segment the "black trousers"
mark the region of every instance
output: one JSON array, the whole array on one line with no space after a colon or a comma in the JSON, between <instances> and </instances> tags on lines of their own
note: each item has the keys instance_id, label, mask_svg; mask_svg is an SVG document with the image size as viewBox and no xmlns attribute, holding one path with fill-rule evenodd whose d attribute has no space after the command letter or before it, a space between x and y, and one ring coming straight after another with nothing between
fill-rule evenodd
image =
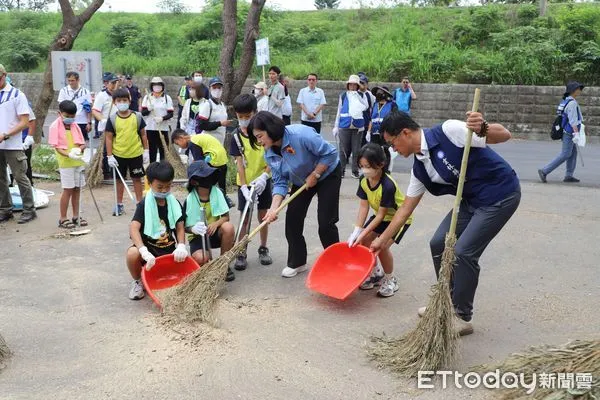
<instances>
[{"instance_id":1,"label":"black trousers","mask_svg":"<svg viewBox=\"0 0 600 400\"><path fill-rule=\"evenodd\" d=\"M219 174L218 185L222 190L225 195L227 195L226 183L227 177L227 172L228 168L227 164L224 165L219 167L215 167L219 170Z\"/></svg>"},{"instance_id":2,"label":"black trousers","mask_svg":"<svg viewBox=\"0 0 600 400\"><path fill-rule=\"evenodd\" d=\"M301 124L312 127L314 128L316 132L320 134L321 132L321 127L322 123L320 122L313 122L301 120Z\"/></svg>"},{"instance_id":3,"label":"black trousers","mask_svg":"<svg viewBox=\"0 0 600 400\"><path fill-rule=\"evenodd\" d=\"M336 224L339 220L339 197L342 171L340 163L333 172L314 187L306 190L291 202L287 208L285 226L285 232L288 245L288 256L287 267L296 268L305 265L307 261L307 248L305 239L303 235L304 223L311 201L316 193L318 200L317 216L318 220L318 234L324 249L335 243L339 242L339 233ZM298 190L298 186L293 185L291 191L293 193Z\"/></svg>"},{"instance_id":4,"label":"black trousers","mask_svg":"<svg viewBox=\"0 0 600 400\"><path fill-rule=\"evenodd\" d=\"M282 118L286 126L291 124L291 116L289 115L283 115Z\"/></svg>"},{"instance_id":5,"label":"black trousers","mask_svg":"<svg viewBox=\"0 0 600 400\"><path fill-rule=\"evenodd\" d=\"M165 160L165 150L162 145L159 134L159 131L153 130L146 130L149 148L150 162L155 162L157 157L157 150L160 154L160 160ZM169 144L169 139L167 131L161 131L167 145Z\"/></svg>"},{"instance_id":6,"label":"black trousers","mask_svg":"<svg viewBox=\"0 0 600 400\"><path fill-rule=\"evenodd\" d=\"M455 245L456 262L453 272L451 286L451 296L457 315L466 321L470 321L473 313L473 303L478 283L480 269L479 260L483 252L492 240L500 231L516 211L520 202L521 194L520 190L493 205L474 208L464 201L461 202L458 217L456 231L457 241ZM430 245L435 271L438 278L442 262L442 256L445 245L445 236L449 229L452 214L451 210L439 226L431 240Z\"/></svg>"},{"instance_id":7,"label":"black trousers","mask_svg":"<svg viewBox=\"0 0 600 400\"><path fill-rule=\"evenodd\" d=\"M31 162L33 147L34 146L30 146L27 150L24 151L26 155L27 159L27 170L26 175L29 179L31 183L32 187L33 185L33 180Z\"/></svg>"}]
</instances>

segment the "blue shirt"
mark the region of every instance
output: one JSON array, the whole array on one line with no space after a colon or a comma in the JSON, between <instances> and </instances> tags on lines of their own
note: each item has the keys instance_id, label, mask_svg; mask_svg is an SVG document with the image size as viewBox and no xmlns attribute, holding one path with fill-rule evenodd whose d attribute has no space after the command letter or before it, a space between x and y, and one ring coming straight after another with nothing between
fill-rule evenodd
<instances>
[{"instance_id":1,"label":"blue shirt","mask_svg":"<svg viewBox=\"0 0 600 400\"><path fill-rule=\"evenodd\" d=\"M303 185L306 179L314 170L318 164L327 165L327 170L321 176L320 181L324 179L337 167L339 160L337 149L325 140L312 128L307 125L287 125L283 136L280 156L271 148L265 151L265 160L271 169L273 181L273 195L278 194L285 197L288 192L288 186L290 182L297 186Z\"/></svg>"},{"instance_id":2,"label":"blue shirt","mask_svg":"<svg viewBox=\"0 0 600 400\"><path fill-rule=\"evenodd\" d=\"M399 110L406 113L410 113L411 101L412 101L410 89L403 90L402 88L398 88L395 92L395 101L397 105Z\"/></svg>"}]
</instances>

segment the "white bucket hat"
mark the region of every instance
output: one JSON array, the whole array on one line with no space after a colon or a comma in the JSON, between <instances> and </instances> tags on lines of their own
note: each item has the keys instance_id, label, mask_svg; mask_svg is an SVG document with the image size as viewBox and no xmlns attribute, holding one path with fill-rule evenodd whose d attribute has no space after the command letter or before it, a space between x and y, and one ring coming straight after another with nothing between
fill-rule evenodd
<instances>
[{"instance_id":1,"label":"white bucket hat","mask_svg":"<svg viewBox=\"0 0 600 400\"><path fill-rule=\"evenodd\" d=\"M347 83L346 84L346 88L348 88L348 85L353 83L359 85L360 85L360 79L358 75L351 75L348 79Z\"/></svg>"}]
</instances>

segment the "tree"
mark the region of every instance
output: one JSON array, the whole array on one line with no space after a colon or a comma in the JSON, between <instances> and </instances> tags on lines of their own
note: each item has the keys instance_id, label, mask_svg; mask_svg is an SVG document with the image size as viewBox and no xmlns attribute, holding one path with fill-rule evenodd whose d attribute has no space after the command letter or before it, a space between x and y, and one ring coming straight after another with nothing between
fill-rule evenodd
<instances>
[{"instance_id":1,"label":"tree","mask_svg":"<svg viewBox=\"0 0 600 400\"><path fill-rule=\"evenodd\" d=\"M169 13L177 14L181 14L187 11L187 8L184 3L180 0L161 0L158 4L159 9L164 12Z\"/></svg>"},{"instance_id":2,"label":"tree","mask_svg":"<svg viewBox=\"0 0 600 400\"><path fill-rule=\"evenodd\" d=\"M90 6L92 4L93 0L70 0L71 5L74 10L79 11L83 10Z\"/></svg>"},{"instance_id":3,"label":"tree","mask_svg":"<svg viewBox=\"0 0 600 400\"><path fill-rule=\"evenodd\" d=\"M87 22L91 19L94 14L103 4L105 0L93 0L89 6L82 11L79 15L75 15L73 9L69 0L58 0L62 14L62 25L58 33L50 44L47 59L47 64L43 80L41 93L35 105L34 110L38 121L44 121L46 117L49 107L54 97L52 74L51 51L70 51L76 39ZM37 143L41 138L43 123L37 124L37 129L35 135Z\"/></svg>"},{"instance_id":4,"label":"tree","mask_svg":"<svg viewBox=\"0 0 600 400\"><path fill-rule=\"evenodd\" d=\"M54 3L54 0L0 0L0 11L22 10L41 11L46 11L47 7L52 3Z\"/></svg>"},{"instance_id":5,"label":"tree","mask_svg":"<svg viewBox=\"0 0 600 400\"><path fill-rule=\"evenodd\" d=\"M339 5L340 0L315 0L314 2L314 6L319 10L324 9L337 9Z\"/></svg>"},{"instance_id":6,"label":"tree","mask_svg":"<svg viewBox=\"0 0 600 400\"><path fill-rule=\"evenodd\" d=\"M244 37L242 45L241 54L238 67L234 69L234 64L236 49L238 44L237 25L237 0L224 0L222 17L223 27L223 45L220 56L220 75L224 83L222 100L227 104L231 104L234 97L240 94L246 79L253 65L255 54L255 42L259 37L259 28L261 15L266 0L252 0L251 2L246 21Z\"/></svg>"}]
</instances>

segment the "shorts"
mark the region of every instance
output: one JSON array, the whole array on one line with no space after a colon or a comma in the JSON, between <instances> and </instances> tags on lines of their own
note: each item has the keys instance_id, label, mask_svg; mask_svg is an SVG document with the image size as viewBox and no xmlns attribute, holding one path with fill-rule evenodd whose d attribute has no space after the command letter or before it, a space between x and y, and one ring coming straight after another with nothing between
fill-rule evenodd
<instances>
[{"instance_id":1,"label":"shorts","mask_svg":"<svg viewBox=\"0 0 600 400\"><path fill-rule=\"evenodd\" d=\"M68 189L79 188L85 186L85 170L84 166L80 166L80 167L60 168L59 169L61 184L62 189Z\"/></svg>"},{"instance_id":2,"label":"shorts","mask_svg":"<svg viewBox=\"0 0 600 400\"><path fill-rule=\"evenodd\" d=\"M268 178L267 184L264 190L258 197L258 210L267 210L271 207L272 201L272 180ZM246 199L242 193L241 188L238 188L238 210L242 213L244 209L246 204Z\"/></svg>"},{"instance_id":3,"label":"shorts","mask_svg":"<svg viewBox=\"0 0 600 400\"><path fill-rule=\"evenodd\" d=\"M190 254L192 254L199 250L202 250L202 236L196 236L191 240L189 242L190 250ZM210 247L214 249L215 248L221 248L221 239L219 235L221 231L220 226L213 235L209 237Z\"/></svg>"},{"instance_id":4,"label":"shorts","mask_svg":"<svg viewBox=\"0 0 600 400\"><path fill-rule=\"evenodd\" d=\"M132 158L123 158L116 156L114 156L118 163L118 169L124 179L128 178L127 177L127 171L129 171L129 176L132 178L140 178L145 176L145 171L143 165L143 156L142 155Z\"/></svg>"},{"instance_id":5,"label":"shorts","mask_svg":"<svg viewBox=\"0 0 600 400\"><path fill-rule=\"evenodd\" d=\"M405 224L392 238L395 243L397 244L399 243L410 226L410 224ZM379 235L380 235L386 230L390 223L389 221L382 221L373 231ZM376 216L372 216L365 224L364 227L368 226L375 217Z\"/></svg>"}]
</instances>

